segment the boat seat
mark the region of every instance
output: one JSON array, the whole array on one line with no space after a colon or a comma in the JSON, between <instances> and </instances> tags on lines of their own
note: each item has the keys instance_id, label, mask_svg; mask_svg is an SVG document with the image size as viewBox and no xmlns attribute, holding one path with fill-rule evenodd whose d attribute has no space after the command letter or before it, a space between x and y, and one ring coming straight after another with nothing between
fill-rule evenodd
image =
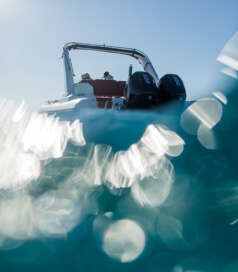
<instances>
[{"instance_id":1,"label":"boat seat","mask_svg":"<svg viewBox=\"0 0 238 272\"><path fill-rule=\"evenodd\" d=\"M120 97L123 96L125 96L125 92L126 82L124 81L117 81L118 86L120 94L121 94Z\"/></svg>"},{"instance_id":2,"label":"boat seat","mask_svg":"<svg viewBox=\"0 0 238 272\"><path fill-rule=\"evenodd\" d=\"M124 92L125 86L126 85L125 81L106 80L101 79L98 79L94 80L83 80L80 82L85 83L83 82L91 84L94 88L94 95L97 96L115 96L119 97L124 96Z\"/></svg>"},{"instance_id":3,"label":"boat seat","mask_svg":"<svg viewBox=\"0 0 238 272\"><path fill-rule=\"evenodd\" d=\"M111 108L112 102L112 97L120 97L124 96L124 92L126 84L126 82L124 81L107 80L101 79L98 79L94 80L83 80L80 82L84 83L88 83L92 86L93 86L94 95L96 96L99 108L104 108L105 106L109 108Z\"/></svg>"},{"instance_id":4,"label":"boat seat","mask_svg":"<svg viewBox=\"0 0 238 272\"><path fill-rule=\"evenodd\" d=\"M94 95L97 96L123 96L124 92L122 89L122 88L121 84L114 80L106 80L96 79L98 80L94 80Z\"/></svg>"}]
</instances>

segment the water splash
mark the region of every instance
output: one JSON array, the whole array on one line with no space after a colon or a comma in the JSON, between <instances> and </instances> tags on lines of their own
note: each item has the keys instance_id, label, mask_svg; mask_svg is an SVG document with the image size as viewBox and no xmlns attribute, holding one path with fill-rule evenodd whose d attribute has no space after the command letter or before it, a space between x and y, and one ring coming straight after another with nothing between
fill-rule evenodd
<instances>
[{"instance_id":1,"label":"water splash","mask_svg":"<svg viewBox=\"0 0 238 272\"><path fill-rule=\"evenodd\" d=\"M68 123L61 123L58 118L48 116L44 114L34 113L29 112L23 102L19 107L13 101L1 100L0 119L1 140L0 145L1 150L0 157L1 164L0 168L1 174L0 185L0 189L17 189L38 178L41 172L41 161L49 159L62 157L64 151L69 140L80 145L84 145L85 143L82 132L82 128L80 122L76 121L71 125Z\"/></svg>"},{"instance_id":2,"label":"water splash","mask_svg":"<svg viewBox=\"0 0 238 272\"><path fill-rule=\"evenodd\" d=\"M201 246L205 241L190 221L192 217L190 213L197 210L193 207L186 204L190 201L181 195L192 195L197 198L196 193L192 194L192 190L185 190L179 175L176 162L180 162L186 147L182 130L172 130L170 125L160 121L157 113L138 113L137 119L143 123L144 130L140 130L139 137L127 148L123 150L114 150L109 144L97 144L93 142L87 142L84 138L85 123L82 125L78 117L70 122L63 121L59 118L42 114L29 112L23 104L18 107L6 100L3 104L1 117L2 129L1 137L7 148L1 156L8 159L2 170L6 176L1 181L0 220L5 222L0 229L0 249L7 250L19 247L28 241L50 238L55 239L68 239L89 218L93 218L93 231L100 250L104 251L105 255L120 262L131 262L147 253L145 249L151 238L155 240L156 245L162 253L164 247L168 250L192 250ZM214 99L201 102L194 108L202 110L203 118L199 118L196 133L202 128L204 117L212 129L221 118L220 102ZM111 136L116 139L118 131L127 120L131 121L131 115L127 113L123 115L120 122L112 122L118 113L102 111L100 115L101 120L104 116L107 124L114 123L110 130ZM81 112L84 121L99 115L96 111L85 114ZM200 228L201 224L194 217L193 222ZM130 128L128 123L127 134L132 133L134 128ZM19 163L22 168L17 167L13 164L14 160ZM13 169L9 180L9 169ZM97 135L98 128L92 131ZM191 239L190 232L195 233Z\"/></svg>"}]
</instances>

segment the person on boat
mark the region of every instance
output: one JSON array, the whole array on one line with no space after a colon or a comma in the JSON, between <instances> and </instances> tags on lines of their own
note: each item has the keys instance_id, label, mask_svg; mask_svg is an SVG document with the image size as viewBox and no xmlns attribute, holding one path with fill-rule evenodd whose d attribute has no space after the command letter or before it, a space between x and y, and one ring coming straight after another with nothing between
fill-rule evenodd
<instances>
[{"instance_id":1,"label":"person on boat","mask_svg":"<svg viewBox=\"0 0 238 272\"><path fill-rule=\"evenodd\" d=\"M92 79L89 74L90 73L85 73L81 75L82 80L92 80Z\"/></svg>"},{"instance_id":2,"label":"person on boat","mask_svg":"<svg viewBox=\"0 0 238 272\"><path fill-rule=\"evenodd\" d=\"M104 76L103 76L105 80L113 80L113 76L111 75L110 74L108 71L105 71L104 74Z\"/></svg>"}]
</instances>

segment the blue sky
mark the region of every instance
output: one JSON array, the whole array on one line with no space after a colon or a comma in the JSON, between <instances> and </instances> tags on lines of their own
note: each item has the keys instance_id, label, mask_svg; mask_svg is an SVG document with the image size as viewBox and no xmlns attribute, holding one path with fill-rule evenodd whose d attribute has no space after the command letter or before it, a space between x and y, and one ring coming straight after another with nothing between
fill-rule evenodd
<instances>
[{"instance_id":1,"label":"blue sky","mask_svg":"<svg viewBox=\"0 0 238 272\"><path fill-rule=\"evenodd\" d=\"M94 43L131 47L144 51L150 58L159 76L168 73L178 73L185 82L189 99L205 95L212 91L213 82L222 65L216 62L216 58L226 42L238 29L238 0L232 0L146 0L122 0L118 1L108 0L38 0L0 0L0 26L1 32L0 55L0 77L1 83L0 96L18 101L24 100L33 107L37 107L45 100L58 98L62 95L64 88L64 76L62 62L60 58L64 44L71 41ZM89 72L95 78L100 78L105 70L110 70L116 79L126 79L129 64L139 67L133 59L123 56L117 56L109 54L73 52L72 57L76 73Z\"/></svg>"}]
</instances>

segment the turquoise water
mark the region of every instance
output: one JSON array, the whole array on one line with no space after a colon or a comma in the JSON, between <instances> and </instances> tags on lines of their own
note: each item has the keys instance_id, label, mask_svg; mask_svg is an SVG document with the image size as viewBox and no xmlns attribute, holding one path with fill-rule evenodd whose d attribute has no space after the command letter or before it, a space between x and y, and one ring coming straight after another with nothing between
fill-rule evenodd
<instances>
[{"instance_id":1,"label":"turquoise water","mask_svg":"<svg viewBox=\"0 0 238 272\"><path fill-rule=\"evenodd\" d=\"M238 271L238 232L237 157L238 153L237 140L238 123L237 118L238 87L235 81L229 81L219 90L226 90L228 103L214 96L194 103L189 103L154 109L150 111L129 111L121 112L104 110L85 112L76 111L50 116L30 112L23 106L19 107L8 101L1 101L1 158L0 246L0 271L161 271L165 272L196 271Z\"/></svg>"}]
</instances>

